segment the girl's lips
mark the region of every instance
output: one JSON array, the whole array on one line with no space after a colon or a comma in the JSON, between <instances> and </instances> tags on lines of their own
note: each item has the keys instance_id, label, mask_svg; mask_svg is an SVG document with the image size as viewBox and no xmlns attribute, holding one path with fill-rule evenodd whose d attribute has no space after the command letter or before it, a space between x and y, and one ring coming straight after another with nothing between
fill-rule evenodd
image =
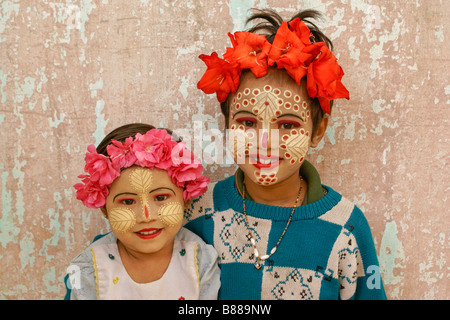
<instances>
[{"instance_id":1,"label":"girl's lips","mask_svg":"<svg viewBox=\"0 0 450 320\"><path fill-rule=\"evenodd\" d=\"M151 228L145 228L147 229L143 229L136 232L135 233L139 238L144 239L153 239L160 235L163 229Z\"/></svg>"},{"instance_id":2,"label":"girl's lips","mask_svg":"<svg viewBox=\"0 0 450 320\"><path fill-rule=\"evenodd\" d=\"M256 168L261 169L269 169L277 167L280 163L282 159L278 157L274 157L258 155L250 155L249 157L250 163L254 165Z\"/></svg>"},{"instance_id":3,"label":"girl's lips","mask_svg":"<svg viewBox=\"0 0 450 320\"><path fill-rule=\"evenodd\" d=\"M259 162L253 163L252 163L256 168L261 169L270 169L275 168L280 165L280 160L276 161L278 162L274 162L267 164L263 164Z\"/></svg>"}]
</instances>

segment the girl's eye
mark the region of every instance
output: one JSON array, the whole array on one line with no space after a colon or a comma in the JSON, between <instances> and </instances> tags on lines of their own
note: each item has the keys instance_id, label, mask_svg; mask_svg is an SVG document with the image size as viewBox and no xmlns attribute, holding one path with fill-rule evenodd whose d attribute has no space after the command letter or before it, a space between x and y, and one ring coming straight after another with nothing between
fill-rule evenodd
<instances>
[{"instance_id":1,"label":"girl's eye","mask_svg":"<svg viewBox=\"0 0 450 320\"><path fill-rule=\"evenodd\" d=\"M131 205L136 203L137 202L133 199L123 199L119 200L120 203L126 205Z\"/></svg>"},{"instance_id":2,"label":"girl's eye","mask_svg":"<svg viewBox=\"0 0 450 320\"><path fill-rule=\"evenodd\" d=\"M283 121L278 123L280 129L285 129L289 130L298 127L300 127L300 123L293 121Z\"/></svg>"},{"instance_id":3,"label":"girl's eye","mask_svg":"<svg viewBox=\"0 0 450 320\"><path fill-rule=\"evenodd\" d=\"M170 196L166 194L162 194L160 195L156 195L154 198L155 201L163 201L167 199Z\"/></svg>"},{"instance_id":4,"label":"girl's eye","mask_svg":"<svg viewBox=\"0 0 450 320\"><path fill-rule=\"evenodd\" d=\"M246 117L244 118L240 118L236 119L237 122L245 126L246 127L255 127L256 125L256 119L250 117Z\"/></svg>"}]
</instances>

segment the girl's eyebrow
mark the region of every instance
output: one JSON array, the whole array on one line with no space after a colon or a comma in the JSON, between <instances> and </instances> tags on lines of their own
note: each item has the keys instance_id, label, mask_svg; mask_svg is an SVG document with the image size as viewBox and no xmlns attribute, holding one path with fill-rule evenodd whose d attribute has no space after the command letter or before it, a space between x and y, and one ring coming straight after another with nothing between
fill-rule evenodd
<instances>
[{"instance_id":1,"label":"girl's eyebrow","mask_svg":"<svg viewBox=\"0 0 450 320\"><path fill-rule=\"evenodd\" d=\"M241 111L236 112L232 118L233 119L240 113L246 113L250 114L255 117L257 116L253 113L249 111L243 110L239 110Z\"/></svg>"},{"instance_id":2,"label":"girl's eyebrow","mask_svg":"<svg viewBox=\"0 0 450 320\"><path fill-rule=\"evenodd\" d=\"M165 187L158 187L160 188L156 188L150 191L149 193L151 193L158 190L165 189L170 190L175 196L176 194L171 188Z\"/></svg>"},{"instance_id":3,"label":"girl's eyebrow","mask_svg":"<svg viewBox=\"0 0 450 320\"><path fill-rule=\"evenodd\" d=\"M127 194L132 195L138 196L136 195L138 194L127 192L122 192L124 193L120 193L114 196L113 201L114 202L116 198L117 197L121 195Z\"/></svg>"},{"instance_id":4,"label":"girl's eyebrow","mask_svg":"<svg viewBox=\"0 0 450 320\"><path fill-rule=\"evenodd\" d=\"M277 119L281 118L285 116L291 116L296 117L303 121L304 122L306 121L300 116L296 114L288 113L284 113L286 114L283 114L277 117Z\"/></svg>"}]
</instances>

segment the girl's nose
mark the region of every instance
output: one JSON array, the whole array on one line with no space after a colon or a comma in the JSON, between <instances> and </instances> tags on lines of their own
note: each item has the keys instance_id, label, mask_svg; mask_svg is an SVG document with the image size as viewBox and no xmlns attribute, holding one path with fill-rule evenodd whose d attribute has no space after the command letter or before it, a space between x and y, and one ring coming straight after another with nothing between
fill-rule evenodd
<instances>
[{"instance_id":1,"label":"girl's nose","mask_svg":"<svg viewBox=\"0 0 450 320\"><path fill-rule=\"evenodd\" d=\"M260 130L262 131L261 138L261 146L266 149L267 149L269 137L268 139L268 130L264 129Z\"/></svg>"},{"instance_id":2,"label":"girl's nose","mask_svg":"<svg viewBox=\"0 0 450 320\"><path fill-rule=\"evenodd\" d=\"M278 135L279 137L278 129L268 128L264 128L259 130L259 133L260 145L263 150L270 150L274 151L278 149Z\"/></svg>"},{"instance_id":3,"label":"girl's nose","mask_svg":"<svg viewBox=\"0 0 450 320\"><path fill-rule=\"evenodd\" d=\"M151 214L151 212L149 208L148 204L145 203L142 208L142 212L141 213L137 219L138 221L136 222L149 222L153 220L154 219Z\"/></svg>"},{"instance_id":4,"label":"girl's nose","mask_svg":"<svg viewBox=\"0 0 450 320\"><path fill-rule=\"evenodd\" d=\"M150 216L149 211L147 205L144 205L144 214L146 219L149 219Z\"/></svg>"}]
</instances>

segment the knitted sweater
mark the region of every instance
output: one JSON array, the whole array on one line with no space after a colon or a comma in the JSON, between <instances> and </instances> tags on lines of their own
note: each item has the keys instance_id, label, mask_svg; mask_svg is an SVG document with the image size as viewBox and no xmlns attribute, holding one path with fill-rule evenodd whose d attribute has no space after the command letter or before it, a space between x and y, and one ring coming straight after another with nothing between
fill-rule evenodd
<instances>
[{"instance_id":1,"label":"knitted sweater","mask_svg":"<svg viewBox=\"0 0 450 320\"><path fill-rule=\"evenodd\" d=\"M246 209L249 226L247 226L243 213L243 201L235 186L235 177L232 176L224 180L211 184L206 193L197 199L193 200L185 215L185 227L200 236L207 243L213 245L219 254L221 273L221 288L219 292L219 299L239 299L243 300L280 299L387 299L381 279L377 257L369 225L363 214L356 206L329 187L322 185L328 193L318 201L296 208L290 225L276 251L258 271L253 264L256 260L250 239L248 229L252 232L260 255L268 254L277 242L285 227L293 208L264 205L246 199Z\"/></svg>"}]
</instances>

